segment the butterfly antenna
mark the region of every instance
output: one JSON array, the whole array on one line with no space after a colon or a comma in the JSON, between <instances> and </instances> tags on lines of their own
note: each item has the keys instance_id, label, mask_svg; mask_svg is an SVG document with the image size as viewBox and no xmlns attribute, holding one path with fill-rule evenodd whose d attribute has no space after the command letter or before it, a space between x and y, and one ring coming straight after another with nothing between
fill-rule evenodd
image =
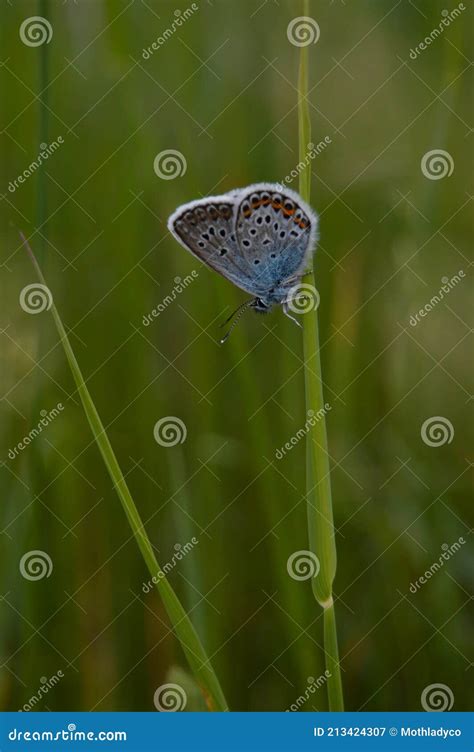
<instances>
[{"instance_id":1,"label":"butterfly antenna","mask_svg":"<svg viewBox=\"0 0 474 752\"><path fill-rule=\"evenodd\" d=\"M225 325L233 319L233 321L228 331L220 341L221 344L225 343L228 338L235 327L239 321L242 315L254 302L253 298L252 300L246 301L237 308L230 316L227 320L220 325L221 327Z\"/></svg>"},{"instance_id":2,"label":"butterfly antenna","mask_svg":"<svg viewBox=\"0 0 474 752\"><path fill-rule=\"evenodd\" d=\"M237 313L248 306L247 305L253 301L245 301L245 302L239 305L230 315L226 320L219 325L220 329L221 328L231 321Z\"/></svg>"}]
</instances>

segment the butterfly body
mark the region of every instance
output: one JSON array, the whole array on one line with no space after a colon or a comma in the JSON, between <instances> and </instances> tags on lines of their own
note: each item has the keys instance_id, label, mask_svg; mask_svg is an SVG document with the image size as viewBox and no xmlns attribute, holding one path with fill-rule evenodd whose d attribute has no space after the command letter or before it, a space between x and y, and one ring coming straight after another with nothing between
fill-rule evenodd
<instances>
[{"instance_id":1,"label":"butterfly body","mask_svg":"<svg viewBox=\"0 0 474 752\"><path fill-rule=\"evenodd\" d=\"M293 191L273 183L260 183L221 195L191 202L178 208L168 220L168 228L181 245L203 262L242 289L252 294L255 298L247 304L257 312L266 312L276 305L285 305L291 297L292 290L301 279L313 252L317 230L317 217L313 210Z\"/></svg>"}]
</instances>

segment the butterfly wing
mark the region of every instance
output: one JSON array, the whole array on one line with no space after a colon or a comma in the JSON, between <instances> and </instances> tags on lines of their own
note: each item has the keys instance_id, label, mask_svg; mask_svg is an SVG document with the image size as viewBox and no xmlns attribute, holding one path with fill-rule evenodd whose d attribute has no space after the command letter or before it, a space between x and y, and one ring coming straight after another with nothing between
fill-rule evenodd
<instances>
[{"instance_id":1,"label":"butterfly wing","mask_svg":"<svg viewBox=\"0 0 474 752\"><path fill-rule=\"evenodd\" d=\"M298 194L277 184L267 183L259 183L242 190L236 214L236 229L235 234L243 256L254 270L255 274L267 288L278 287L287 280L302 274L313 252L317 229L317 216Z\"/></svg>"},{"instance_id":2,"label":"butterfly wing","mask_svg":"<svg viewBox=\"0 0 474 752\"><path fill-rule=\"evenodd\" d=\"M191 202L180 207L168 219L168 228L181 245L201 261L245 291L257 295L261 292L260 286L255 284L253 270L243 255L236 238L235 230L236 200L238 193L224 195Z\"/></svg>"}]
</instances>

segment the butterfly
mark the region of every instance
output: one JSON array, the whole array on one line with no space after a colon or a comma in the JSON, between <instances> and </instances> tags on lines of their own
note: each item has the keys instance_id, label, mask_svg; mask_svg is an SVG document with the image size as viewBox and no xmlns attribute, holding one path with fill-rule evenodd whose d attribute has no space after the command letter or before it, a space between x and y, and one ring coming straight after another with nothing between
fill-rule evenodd
<instances>
[{"instance_id":1,"label":"butterfly","mask_svg":"<svg viewBox=\"0 0 474 752\"><path fill-rule=\"evenodd\" d=\"M276 183L258 183L220 195L192 201L177 208L168 220L168 229L181 245L209 267L254 297L240 306L230 318L239 313L223 342L245 309L251 308L264 314L276 305L282 305L284 313L295 321L288 311L288 306L307 267L315 247L318 220L315 212L297 193Z\"/></svg>"}]
</instances>

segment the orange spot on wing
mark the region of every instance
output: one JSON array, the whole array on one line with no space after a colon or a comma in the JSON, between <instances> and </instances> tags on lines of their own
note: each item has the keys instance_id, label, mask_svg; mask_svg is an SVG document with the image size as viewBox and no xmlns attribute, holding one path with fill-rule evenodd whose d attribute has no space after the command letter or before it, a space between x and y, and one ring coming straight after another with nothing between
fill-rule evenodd
<instances>
[{"instance_id":1,"label":"orange spot on wing","mask_svg":"<svg viewBox=\"0 0 474 752\"><path fill-rule=\"evenodd\" d=\"M251 216L253 212L261 206L266 206L271 205L272 208L278 211L281 210L285 216L290 217L295 214L296 209L288 209L284 207L284 205L276 201L272 201L271 199L260 199L252 204L251 208L241 213L246 218ZM293 219L301 229L307 229L309 226L309 222L304 218L299 219L301 220Z\"/></svg>"}]
</instances>

